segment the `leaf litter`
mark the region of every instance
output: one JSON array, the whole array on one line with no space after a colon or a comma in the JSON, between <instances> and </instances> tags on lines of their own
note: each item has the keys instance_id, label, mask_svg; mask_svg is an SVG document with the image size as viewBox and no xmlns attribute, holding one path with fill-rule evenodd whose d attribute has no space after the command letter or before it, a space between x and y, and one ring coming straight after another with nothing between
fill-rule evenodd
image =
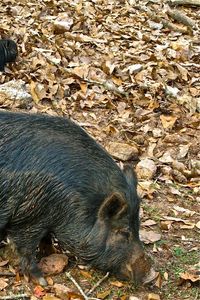
<instances>
[{"instance_id":1,"label":"leaf litter","mask_svg":"<svg viewBox=\"0 0 200 300\"><path fill-rule=\"evenodd\" d=\"M128 298L149 299L160 299L170 294L174 298L192 297L196 290L195 282L188 266L197 264L199 259L200 169L199 163L200 157L200 121L199 42L200 11L199 6L178 6L175 10L171 1L150 1L76 0L72 1L56 0L45 0L41 1L31 0L4 0L0 5L1 23L0 34L1 38L13 38L18 44L19 56L16 63L6 66L5 71L0 77L0 108L27 111L31 113L39 112L70 117L87 129L93 137L105 147L119 163L130 162L135 165L139 179L139 192L142 198L141 235L147 244L146 249L152 256L159 273L155 286L136 289L126 283L113 285L114 279L108 280L100 285L94 294L109 299L124 299ZM1 275L1 296L6 295L10 291L15 294L32 291L32 297L49 299L55 297L63 299L63 293L57 295L54 286L54 277L48 278L51 283L50 295L44 290L36 289L24 281L16 271L17 276L8 279ZM77 280L83 282L83 287L90 289L93 281L98 281L99 272L71 268ZM64 299L82 298L69 281L64 280L61 275L56 275L59 284L63 284ZM15 270L15 264L10 260L5 264L6 258L2 257L0 264L0 274ZM174 256L173 251L174 247L185 253L190 253L190 257ZM190 287L183 288L186 280L192 281ZM176 278L183 279L182 285L177 285Z\"/></svg>"}]
</instances>

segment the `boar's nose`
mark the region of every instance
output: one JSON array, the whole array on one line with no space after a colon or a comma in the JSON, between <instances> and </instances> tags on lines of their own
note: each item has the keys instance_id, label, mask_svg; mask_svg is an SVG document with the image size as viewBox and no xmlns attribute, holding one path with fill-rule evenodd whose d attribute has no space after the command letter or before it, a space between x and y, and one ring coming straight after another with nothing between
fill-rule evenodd
<instances>
[{"instance_id":1,"label":"boar's nose","mask_svg":"<svg viewBox=\"0 0 200 300\"><path fill-rule=\"evenodd\" d=\"M149 257L142 251L141 252L138 256L133 255L131 259L130 263L126 264L127 271L129 272L129 279L134 281L137 284L141 283L146 282L146 277L148 277L150 272L151 272L151 261Z\"/></svg>"}]
</instances>

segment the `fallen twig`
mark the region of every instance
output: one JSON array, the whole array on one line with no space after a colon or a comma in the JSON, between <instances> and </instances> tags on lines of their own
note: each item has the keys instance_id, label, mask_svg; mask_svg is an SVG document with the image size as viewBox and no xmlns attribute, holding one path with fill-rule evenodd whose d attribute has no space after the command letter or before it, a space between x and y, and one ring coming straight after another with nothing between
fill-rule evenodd
<instances>
[{"instance_id":1,"label":"fallen twig","mask_svg":"<svg viewBox=\"0 0 200 300\"><path fill-rule=\"evenodd\" d=\"M181 5L185 5L196 6L200 6L200 0L170 0L168 3L172 6Z\"/></svg>"},{"instance_id":2,"label":"fallen twig","mask_svg":"<svg viewBox=\"0 0 200 300\"><path fill-rule=\"evenodd\" d=\"M67 272L65 273L68 278L72 281L75 286L76 286L80 293L83 297L85 300L100 300L97 298L92 298L88 297L80 286L76 281L71 275L69 272Z\"/></svg>"},{"instance_id":3,"label":"fallen twig","mask_svg":"<svg viewBox=\"0 0 200 300\"><path fill-rule=\"evenodd\" d=\"M105 276L98 281L89 291L87 294L89 295L92 294L97 287L100 286L101 283L109 276L109 272L107 272Z\"/></svg>"},{"instance_id":4,"label":"fallen twig","mask_svg":"<svg viewBox=\"0 0 200 300\"><path fill-rule=\"evenodd\" d=\"M174 10L168 9L167 12L168 15L176 21L177 21L189 27L193 27L192 28L196 26L194 21L190 18L181 12L177 10Z\"/></svg>"},{"instance_id":5,"label":"fallen twig","mask_svg":"<svg viewBox=\"0 0 200 300\"><path fill-rule=\"evenodd\" d=\"M113 82L109 82L105 80L103 81L96 81L85 78L80 77L72 72L73 68L65 68L60 65L60 63L55 60L52 59L46 55L43 51L42 54L49 62L57 67L59 67L59 70L61 70L66 73L77 77L80 80L88 83L91 84L102 86L107 90L108 90L118 95L122 95L126 97L128 97L128 93L117 87ZM39 52L41 52L37 50L39 49L35 49Z\"/></svg>"},{"instance_id":6,"label":"fallen twig","mask_svg":"<svg viewBox=\"0 0 200 300\"><path fill-rule=\"evenodd\" d=\"M31 297L27 294L18 294L16 295L12 294L14 295L0 296L0 300L14 300L12 299L16 300L15 299L25 298L29 298Z\"/></svg>"},{"instance_id":7,"label":"fallen twig","mask_svg":"<svg viewBox=\"0 0 200 300\"><path fill-rule=\"evenodd\" d=\"M150 9L143 6L139 9L147 13L148 17L152 19L153 21L162 23L164 27L169 29L175 31L183 33L187 33L188 31L187 27L181 27L170 22L166 20L161 17L160 17L155 13L150 10Z\"/></svg>"},{"instance_id":8,"label":"fallen twig","mask_svg":"<svg viewBox=\"0 0 200 300\"><path fill-rule=\"evenodd\" d=\"M14 277L16 276L17 275L11 272L0 272L0 276L13 277Z\"/></svg>"}]
</instances>

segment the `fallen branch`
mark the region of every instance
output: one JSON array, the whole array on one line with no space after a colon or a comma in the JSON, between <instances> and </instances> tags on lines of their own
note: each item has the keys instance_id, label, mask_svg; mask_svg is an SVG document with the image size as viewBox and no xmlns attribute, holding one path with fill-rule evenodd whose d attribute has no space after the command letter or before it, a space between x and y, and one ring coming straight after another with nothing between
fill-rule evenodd
<instances>
[{"instance_id":1,"label":"fallen branch","mask_svg":"<svg viewBox=\"0 0 200 300\"><path fill-rule=\"evenodd\" d=\"M85 300L101 300L97 298L92 298L88 297L80 286L76 281L71 275L69 272L67 272L65 273L67 277L71 280L74 285L76 286L80 293L83 297Z\"/></svg>"},{"instance_id":2,"label":"fallen branch","mask_svg":"<svg viewBox=\"0 0 200 300\"><path fill-rule=\"evenodd\" d=\"M183 33L187 33L188 31L187 27L181 27L172 23L168 21L163 19L163 18L158 16L157 14L153 12L149 9L145 7L142 7L139 9L147 13L148 17L150 17L153 21L162 23L164 27L169 29L175 31Z\"/></svg>"},{"instance_id":3,"label":"fallen branch","mask_svg":"<svg viewBox=\"0 0 200 300\"><path fill-rule=\"evenodd\" d=\"M107 90L111 91L119 95L127 96L127 93L121 90L117 87L113 84L115 83L105 81L99 82L101 81L95 81L87 79L81 78L80 78L81 80L90 84L94 84L102 86Z\"/></svg>"},{"instance_id":4,"label":"fallen branch","mask_svg":"<svg viewBox=\"0 0 200 300\"><path fill-rule=\"evenodd\" d=\"M196 6L200 6L200 0L170 0L168 3L172 6L183 5Z\"/></svg>"},{"instance_id":5,"label":"fallen branch","mask_svg":"<svg viewBox=\"0 0 200 300\"><path fill-rule=\"evenodd\" d=\"M117 87L114 83L106 81L96 81L85 78L80 77L72 72L71 73L71 68L65 68L60 65L60 63L58 63L52 59L48 57L48 56L44 54L46 53L42 53L43 56L51 63L57 67L64 72L73 76L75 76L80 80L86 82L90 84L94 84L96 85L103 86L105 89L110 91L118 95L122 95L128 97L128 93L127 93L121 89Z\"/></svg>"},{"instance_id":6,"label":"fallen branch","mask_svg":"<svg viewBox=\"0 0 200 300\"><path fill-rule=\"evenodd\" d=\"M26 294L18 294L16 295L12 294L14 295L0 296L0 300L14 300L12 299L16 300L14 299L26 298L30 298L30 296Z\"/></svg>"},{"instance_id":7,"label":"fallen branch","mask_svg":"<svg viewBox=\"0 0 200 300\"><path fill-rule=\"evenodd\" d=\"M167 12L168 15L176 21L177 21L189 27L196 27L195 22L190 18L181 12L177 10L172 10L168 9Z\"/></svg>"},{"instance_id":8,"label":"fallen branch","mask_svg":"<svg viewBox=\"0 0 200 300\"><path fill-rule=\"evenodd\" d=\"M87 294L89 295L93 293L96 288L99 287L102 282L109 276L109 272L107 272L105 276L98 281L89 291Z\"/></svg>"},{"instance_id":9,"label":"fallen branch","mask_svg":"<svg viewBox=\"0 0 200 300\"><path fill-rule=\"evenodd\" d=\"M187 33L188 31L188 29L186 28L175 25L172 23L165 20L162 20L162 23L164 27L170 29L170 30L182 33Z\"/></svg>"},{"instance_id":10,"label":"fallen branch","mask_svg":"<svg viewBox=\"0 0 200 300\"><path fill-rule=\"evenodd\" d=\"M10 277L14 277L17 275L11 272L0 272L0 276L3 277L1 276Z\"/></svg>"}]
</instances>

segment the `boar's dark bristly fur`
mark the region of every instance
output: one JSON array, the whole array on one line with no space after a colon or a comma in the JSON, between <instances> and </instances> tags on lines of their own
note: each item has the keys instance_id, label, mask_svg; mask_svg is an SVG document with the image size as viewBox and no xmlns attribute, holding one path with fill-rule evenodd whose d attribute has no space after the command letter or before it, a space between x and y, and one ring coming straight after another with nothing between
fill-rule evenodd
<instances>
[{"instance_id":1,"label":"boar's dark bristly fur","mask_svg":"<svg viewBox=\"0 0 200 300\"><path fill-rule=\"evenodd\" d=\"M42 115L33 115L5 112L0 111L0 239L7 235L14 241L21 259L22 271L38 279L40 283L44 283L41 271L37 267L35 255L37 247L42 239L49 235L53 236L70 251L80 258L93 266L102 270L112 272L122 279L142 281L150 270L150 265L144 253L139 237L139 210L140 202L136 192L137 180L132 168L128 165L122 171L107 152L79 126L67 119Z\"/></svg>"},{"instance_id":2,"label":"boar's dark bristly fur","mask_svg":"<svg viewBox=\"0 0 200 300\"><path fill-rule=\"evenodd\" d=\"M16 43L12 40L8 39L4 39L0 40L0 71L4 71L4 66L5 68L6 63L13 62L15 61L18 54L18 51Z\"/></svg>"}]
</instances>

